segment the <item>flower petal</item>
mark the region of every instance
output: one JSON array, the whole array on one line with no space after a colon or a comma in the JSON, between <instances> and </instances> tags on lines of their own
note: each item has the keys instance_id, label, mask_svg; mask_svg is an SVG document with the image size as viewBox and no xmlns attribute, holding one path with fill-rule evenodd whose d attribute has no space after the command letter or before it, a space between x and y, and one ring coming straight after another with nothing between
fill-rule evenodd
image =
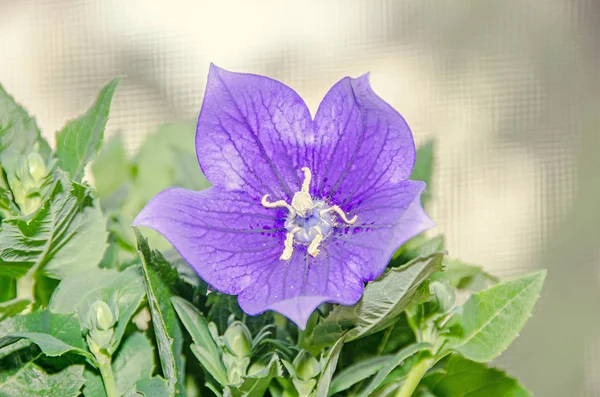
<instances>
[{"instance_id":1,"label":"flower petal","mask_svg":"<svg viewBox=\"0 0 600 397\"><path fill-rule=\"evenodd\" d=\"M256 283L259 276L274 263L278 261L282 251L286 231L283 225L286 213L284 209L266 209L246 194L239 192L226 192L214 187L200 192L189 191L181 188L174 188L163 191L152 199L134 220L134 225L151 227L164 235L181 255L205 281L218 290L230 294L237 294L249 286Z\"/></svg>"},{"instance_id":2,"label":"flower petal","mask_svg":"<svg viewBox=\"0 0 600 397\"><path fill-rule=\"evenodd\" d=\"M314 185L312 191L315 196L327 198L344 208L363 199L364 195L381 188L408 179L413 169L416 153L411 131L402 116L374 93L370 86L367 74L357 79L344 78L331 88L321 103L315 117L314 126L317 138L313 162Z\"/></svg>"},{"instance_id":3,"label":"flower petal","mask_svg":"<svg viewBox=\"0 0 600 397\"><path fill-rule=\"evenodd\" d=\"M362 294L364 284L360 277L348 268L348 256L342 251L330 252L327 245L321 247L321 252L315 257L308 255L305 246L296 245L291 259L274 266L259 277L257 283L244 290L239 296L239 304L245 312L251 315L256 315L268 310L274 310L284 315L297 324L300 328L304 329L311 314L317 306L324 302L328 302L351 305L357 302Z\"/></svg>"},{"instance_id":4,"label":"flower petal","mask_svg":"<svg viewBox=\"0 0 600 397\"><path fill-rule=\"evenodd\" d=\"M208 180L215 186L235 190L243 190L256 199L268 193L273 200L290 199L302 184L302 167L308 165L302 162L314 141L311 117L305 103L295 91L280 82L262 76L229 72L211 65L203 104L197 125L196 148L199 163Z\"/></svg>"},{"instance_id":5,"label":"flower petal","mask_svg":"<svg viewBox=\"0 0 600 397\"><path fill-rule=\"evenodd\" d=\"M420 197L425 187L425 182L407 180L380 190L370 195L368 199L356 206L351 215L358 215L358 220L356 224L350 227L337 228L330 238L332 242L329 249L339 251L341 256L345 252L351 270L357 274L365 281L372 281L382 274L395 252L400 246L411 238L435 225L423 210L420 201Z\"/></svg>"}]
</instances>

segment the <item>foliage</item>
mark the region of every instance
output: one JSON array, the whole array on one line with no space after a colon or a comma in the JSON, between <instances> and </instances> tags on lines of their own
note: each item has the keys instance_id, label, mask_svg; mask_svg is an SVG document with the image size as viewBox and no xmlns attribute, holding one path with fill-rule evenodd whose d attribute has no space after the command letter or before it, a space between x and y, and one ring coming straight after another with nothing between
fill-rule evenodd
<instances>
[{"instance_id":1,"label":"foliage","mask_svg":"<svg viewBox=\"0 0 600 397\"><path fill-rule=\"evenodd\" d=\"M197 164L193 148L194 126L190 122L165 125L147 139L135 157L129 157L119 134L102 146L112 98L120 80L109 81L87 113L67 123L56 135L56 152L51 150L32 117L0 87L0 396L168 397L209 395L259 397L267 394L275 397L348 395L355 396L531 396L516 380L486 364L503 352L522 329L539 296L545 276L543 270L502 282L479 267L446 256L443 236L417 236L397 250L386 273L366 286L361 300L352 307L324 304L316 311L303 331L275 312L253 317L244 314L234 298L209 289L161 236L146 230L140 231L129 227L134 216L157 192L172 185L201 190L209 186ZM419 147L413 178L431 183L434 167L434 142ZM422 199L428 203L434 198L429 187ZM85 177L86 169L91 170L93 187Z\"/></svg>"}]
</instances>

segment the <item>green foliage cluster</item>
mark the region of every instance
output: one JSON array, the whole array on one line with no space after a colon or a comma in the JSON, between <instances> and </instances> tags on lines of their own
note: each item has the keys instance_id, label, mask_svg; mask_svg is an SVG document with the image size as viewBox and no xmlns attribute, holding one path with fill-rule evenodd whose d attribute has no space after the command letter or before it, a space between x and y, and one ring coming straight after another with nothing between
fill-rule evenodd
<instances>
[{"instance_id":1,"label":"green foliage cluster","mask_svg":"<svg viewBox=\"0 0 600 397\"><path fill-rule=\"evenodd\" d=\"M531 396L530 392L503 372L487 366L518 336L538 297L546 274L542 271L501 282L478 267L446 256L443 236L418 236L399 248L383 276L367 285L360 303L350 307L324 304L314 314L303 332L282 316L272 313L250 318L241 311L235 298L211 291L160 236L144 230L144 235L129 226L134 216L159 190L175 185L198 190L210 186L197 167L193 145L194 126L190 123L168 124L147 139L135 157L129 156L119 134L103 145L104 131L118 79L108 82L90 109L56 133L56 152L43 139L34 119L0 87L0 397L133 397L258 396L291 397L365 396L478 397ZM435 147L431 141L419 149L413 177L431 183ZM433 197L429 189L423 197L425 205ZM91 171L93 187L83 179Z\"/></svg>"}]
</instances>

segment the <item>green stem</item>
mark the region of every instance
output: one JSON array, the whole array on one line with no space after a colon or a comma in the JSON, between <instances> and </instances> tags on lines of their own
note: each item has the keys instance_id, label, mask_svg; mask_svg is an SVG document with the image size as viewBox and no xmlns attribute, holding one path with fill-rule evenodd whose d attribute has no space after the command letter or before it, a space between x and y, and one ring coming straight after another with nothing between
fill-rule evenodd
<instances>
[{"instance_id":1,"label":"green stem","mask_svg":"<svg viewBox=\"0 0 600 397\"><path fill-rule=\"evenodd\" d=\"M110 357L106 356L99 364L100 371L103 381L107 397L120 397L116 384L111 362Z\"/></svg>"},{"instance_id":2,"label":"green stem","mask_svg":"<svg viewBox=\"0 0 600 397\"><path fill-rule=\"evenodd\" d=\"M378 347L377 352L377 356L381 356L386 346L392 332L394 330L395 324L393 324L393 325L387 328L384 334L381 342Z\"/></svg>"},{"instance_id":3,"label":"green stem","mask_svg":"<svg viewBox=\"0 0 600 397\"><path fill-rule=\"evenodd\" d=\"M434 361L432 357L427 357L418 362L410 371L406 380L402 386L398 391L395 397L411 397L418 386L422 378L433 363Z\"/></svg>"}]
</instances>

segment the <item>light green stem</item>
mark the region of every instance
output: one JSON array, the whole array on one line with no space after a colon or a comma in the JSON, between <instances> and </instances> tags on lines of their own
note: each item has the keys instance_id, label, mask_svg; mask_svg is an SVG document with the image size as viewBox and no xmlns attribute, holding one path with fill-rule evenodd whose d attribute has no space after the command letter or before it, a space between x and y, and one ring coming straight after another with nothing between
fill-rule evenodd
<instances>
[{"instance_id":1,"label":"light green stem","mask_svg":"<svg viewBox=\"0 0 600 397\"><path fill-rule=\"evenodd\" d=\"M393 325L387 328L379 345L377 351L377 356L381 356L389 340L390 336L394 329L395 325L394 323Z\"/></svg>"},{"instance_id":2,"label":"light green stem","mask_svg":"<svg viewBox=\"0 0 600 397\"><path fill-rule=\"evenodd\" d=\"M406 380L402 386L398 391L395 397L411 397L418 386L422 378L434 362L433 357L427 357L418 362L410 371Z\"/></svg>"},{"instance_id":3,"label":"light green stem","mask_svg":"<svg viewBox=\"0 0 600 397\"><path fill-rule=\"evenodd\" d=\"M103 381L107 397L120 397L117 387L114 375L110 358L106 356L99 364L100 371Z\"/></svg>"}]
</instances>

